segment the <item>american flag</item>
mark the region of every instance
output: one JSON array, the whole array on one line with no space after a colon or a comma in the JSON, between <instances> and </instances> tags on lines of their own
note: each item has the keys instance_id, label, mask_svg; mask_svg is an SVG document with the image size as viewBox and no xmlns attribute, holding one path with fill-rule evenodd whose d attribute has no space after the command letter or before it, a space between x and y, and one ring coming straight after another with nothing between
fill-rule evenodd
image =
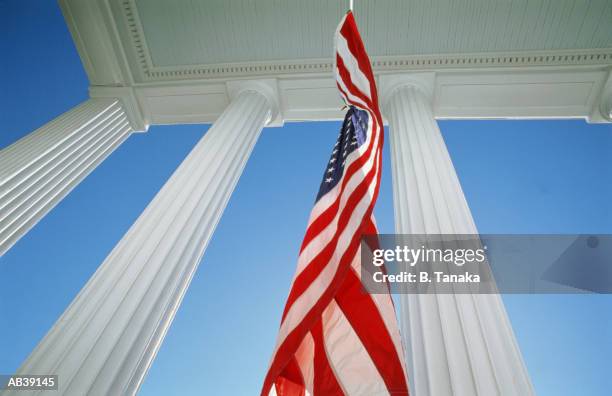
<instances>
[{"instance_id":1,"label":"american flag","mask_svg":"<svg viewBox=\"0 0 612 396\"><path fill-rule=\"evenodd\" d=\"M365 293L360 278L360 243L362 235L377 233L372 211L379 191L383 141L383 127L373 73L352 13L348 12L337 29L335 39L335 74L340 93L349 108L325 171L300 252L296 271L282 318L276 345L262 391L262 395L408 395L408 389L403 351L392 300L389 294Z\"/></svg>"}]
</instances>

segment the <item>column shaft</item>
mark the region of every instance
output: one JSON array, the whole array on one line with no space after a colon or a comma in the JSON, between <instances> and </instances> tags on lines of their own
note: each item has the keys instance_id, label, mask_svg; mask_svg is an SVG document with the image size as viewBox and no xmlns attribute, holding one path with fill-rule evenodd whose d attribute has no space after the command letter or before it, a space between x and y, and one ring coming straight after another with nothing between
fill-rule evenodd
<instances>
[{"instance_id":1,"label":"column shaft","mask_svg":"<svg viewBox=\"0 0 612 396\"><path fill-rule=\"evenodd\" d=\"M410 295L400 295L400 309L402 332L407 352L411 390L416 395L527 395L534 393L511 327L499 295L446 294L434 295ZM417 87L403 86L394 91L384 105L390 124L396 232L400 234L478 234L477 230L427 97Z\"/></svg>"},{"instance_id":2,"label":"column shaft","mask_svg":"<svg viewBox=\"0 0 612 396\"><path fill-rule=\"evenodd\" d=\"M209 241L260 133L270 116L270 107L265 97L259 93L248 91L239 94L186 158L106 259L20 369L20 373L58 373L60 394L79 395L119 395L136 393L167 331Z\"/></svg>"},{"instance_id":3,"label":"column shaft","mask_svg":"<svg viewBox=\"0 0 612 396\"><path fill-rule=\"evenodd\" d=\"M0 256L4 253L32 227L82 180L118 146L129 136L132 131L121 104L117 99L105 98L94 98L87 101L52 121L8 147L0 151Z\"/></svg>"}]
</instances>

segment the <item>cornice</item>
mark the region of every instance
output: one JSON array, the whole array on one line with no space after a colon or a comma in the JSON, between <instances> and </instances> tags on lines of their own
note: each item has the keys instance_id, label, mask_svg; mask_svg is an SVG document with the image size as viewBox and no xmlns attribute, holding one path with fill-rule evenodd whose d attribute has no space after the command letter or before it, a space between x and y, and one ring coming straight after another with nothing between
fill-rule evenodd
<instances>
[{"instance_id":1,"label":"cornice","mask_svg":"<svg viewBox=\"0 0 612 396\"><path fill-rule=\"evenodd\" d=\"M510 53L500 54L416 55L373 58L372 63L375 74L411 71L433 71L446 70L506 68L510 67L573 66L582 66L607 65L612 64L612 49L594 50L554 51ZM332 72L333 64L331 60L317 59L302 59L304 60L231 63L204 65L190 65L174 67L164 67L146 66L142 71L148 81L170 81L174 80L239 78L257 76L273 76L299 74L326 74Z\"/></svg>"},{"instance_id":2,"label":"cornice","mask_svg":"<svg viewBox=\"0 0 612 396\"><path fill-rule=\"evenodd\" d=\"M384 57L376 57L371 61L375 74L381 74L387 72L410 71L432 71L454 69L484 69L529 66L580 66L607 65L612 64L612 49L595 50L553 51L511 53L499 54L419 55ZM334 64L330 61L320 59L306 59L302 60L259 62L231 63L207 65L192 65L176 67L152 67L143 71L149 81L183 80L187 79L220 78L237 78L251 76L271 76L299 74L331 73Z\"/></svg>"}]
</instances>

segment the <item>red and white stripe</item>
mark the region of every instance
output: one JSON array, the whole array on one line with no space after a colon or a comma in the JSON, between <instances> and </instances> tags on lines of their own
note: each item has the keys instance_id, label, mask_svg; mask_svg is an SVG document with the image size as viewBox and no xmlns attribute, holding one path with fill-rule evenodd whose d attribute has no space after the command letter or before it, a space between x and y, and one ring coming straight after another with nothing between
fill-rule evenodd
<instances>
[{"instance_id":1,"label":"red and white stripe","mask_svg":"<svg viewBox=\"0 0 612 396\"><path fill-rule=\"evenodd\" d=\"M348 156L342 177L336 187L319 199L313 208L298 260L297 268L283 315L276 345L261 395L408 395L408 390L404 357L391 295L364 293L360 277L360 244L362 235L377 233L372 211L377 198L380 181L383 139L383 127L372 68L357 29L353 15L350 11L342 20L336 32L335 43L336 48L335 69L337 85L345 102L368 112L367 140Z\"/></svg>"}]
</instances>

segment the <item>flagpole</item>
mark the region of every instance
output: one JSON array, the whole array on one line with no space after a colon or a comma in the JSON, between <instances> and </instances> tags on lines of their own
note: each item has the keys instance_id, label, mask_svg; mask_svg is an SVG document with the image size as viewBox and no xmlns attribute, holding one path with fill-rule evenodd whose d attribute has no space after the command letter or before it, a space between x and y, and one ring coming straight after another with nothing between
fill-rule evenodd
<instances>
[{"instance_id":1,"label":"flagpole","mask_svg":"<svg viewBox=\"0 0 612 396\"><path fill-rule=\"evenodd\" d=\"M353 9L353 0L349 0L349 9L352 13Z\"/></svg>"}]
</instances>

